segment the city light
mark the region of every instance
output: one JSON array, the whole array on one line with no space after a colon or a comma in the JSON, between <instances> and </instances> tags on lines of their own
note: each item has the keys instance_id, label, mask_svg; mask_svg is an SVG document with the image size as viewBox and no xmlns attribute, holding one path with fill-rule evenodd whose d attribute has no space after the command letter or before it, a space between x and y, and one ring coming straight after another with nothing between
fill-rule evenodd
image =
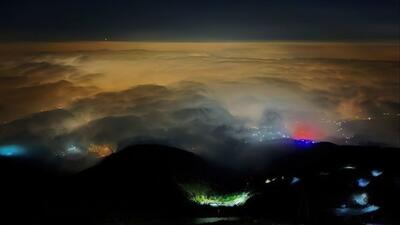
<instances>
[{"instance_id":1,"label":"city light","mask_svg":"<svg viewBox=\"0 0 400 225\"><path fill-rule=\"evenodd\" d=\"M26 149L19 145L6 145L4 146L0 146L0 156L6 157L10 157L21 156L26 154Z\"/></svg>"}]
</instances>

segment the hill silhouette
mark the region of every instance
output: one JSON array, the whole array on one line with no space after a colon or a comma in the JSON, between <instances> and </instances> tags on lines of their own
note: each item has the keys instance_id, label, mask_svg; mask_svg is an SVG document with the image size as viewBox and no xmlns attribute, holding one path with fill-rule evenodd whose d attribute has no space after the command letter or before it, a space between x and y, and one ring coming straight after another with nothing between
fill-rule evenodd
<instances>
[{"instance_id":1,"label":"hill silhouette","mask_svg":"<svg viewBox=\"0 0 400 225\"><path fill-rule=\"evenodd\" d=\"M356 223L372 217L379 222L395 222L400 200L399 183L399 149L356 146L340 146L329 143L317 143L309 145L298 145L290 140L289 144L261 147L249 156L243 160L244 165L233 168L223 167L185 150L159 145L139 145L127 147L107 157L92 167L78 173L62 173L54 164L46 164L37 159L0 157L0 172L2 200L0 204L4 215L1 220L24 223L56 224L62 221L67 224L76 221L95 224L117 218L146 217L150 218L212 216L239 216L245 218L267 218L279 221L311 223L339 224L350 220L334 215L334 209L347 201L356 193L369 193L369 201L381 207L377 212L363 216L352 217L350 221ZM253 194L244 206L235 208L221 207L217 209L206 205L198 205L191 201L181 186L185 183L204 185L217 193L236 193L245 190ZM357 182L361 177L368 181L367 187L358 187ZM379 176L372 175L373 170L379 171ZM271 158L271 152L280 151ZM253 169L248 162L255 162Z\"/></svg>"}]
</instances>

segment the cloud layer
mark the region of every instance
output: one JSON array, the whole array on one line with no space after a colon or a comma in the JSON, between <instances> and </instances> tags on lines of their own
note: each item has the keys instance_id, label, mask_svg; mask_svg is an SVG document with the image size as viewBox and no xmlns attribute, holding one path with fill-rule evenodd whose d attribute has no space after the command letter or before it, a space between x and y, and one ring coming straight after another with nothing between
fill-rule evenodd
<instances>
[{"instance_id":1,"label":"cloud layer","mask_svg":"<svg viewBox=\"0 0 400 225\"><path fill-rule=\"evenodd\" d=\"M384 45L337 45L335 51L330 44L289 44L232 43L176 44L143 44L138 43L106 49L91 49L90 45L76 45L72 52L61 47L39 51L30 49L28 54L16 52L9 56L2 53L0 67L0 122L0 144L8 143L41 146L55 153L73 149L87 149L90 144L108 144L119 147L134 143L162 143L176 146L213 157L245 151L246 147L282 136L332 141L339 143L359 144L372 143L399 146L399 67L397 55ZM375 49L375 54L371 56L363 55L369 49Z\"/></svg>"}]
</instances>

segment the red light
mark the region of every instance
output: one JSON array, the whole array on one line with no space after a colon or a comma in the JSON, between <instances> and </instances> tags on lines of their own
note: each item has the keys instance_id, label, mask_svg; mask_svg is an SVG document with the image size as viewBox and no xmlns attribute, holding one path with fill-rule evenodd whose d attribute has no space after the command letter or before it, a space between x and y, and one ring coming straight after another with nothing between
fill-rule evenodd
<instances>
[{"instance_id":1,"label":"red light","mask_svg":"<svg viewBox=\"0 0 400 225\"><path fill-rule=\"evenodd\" d=\"M322 133L319 129L312 125L307 123L296 123L292 132L292 137L295 139L312 140L316 140L320 139L322 135L321 133Z\"/></svg>"}]
</instances>

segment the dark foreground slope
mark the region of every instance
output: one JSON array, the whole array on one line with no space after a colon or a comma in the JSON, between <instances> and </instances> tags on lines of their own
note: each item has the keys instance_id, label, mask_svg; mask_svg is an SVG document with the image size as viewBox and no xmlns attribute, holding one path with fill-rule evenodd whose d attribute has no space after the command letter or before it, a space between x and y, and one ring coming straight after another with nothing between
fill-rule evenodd
<instances>
[{"instance_id":1,"label":"dark foreground slope","mask_svg":"<svg viewBox=\"0 0 400 225\"><path fill-rule=\"evenodd\" d=\"M290 223L321 224L362 224L366 222L378 222L382 224L396 224L400 199L399 149L368 147L340 146L326 143L303 146L291 145L270 146L259 149L250 149L255 152L245 159L242 165L235 169L220 167L193 154L179 149L154 145L131 146L110 156L91 168L76 174L65 174L58 171L54 165L47 165L34 160L15 158L0 158L1 224L13 223L26 224L101 224L105 221L115 224L121 221L129 221L133 218L161 218L157 224L164 224L170 219L204 217L240 217L242 222L226 222L221 224L237 223L268 224L261 221L272 220ZM182 188L184 183L199 184L212 188L216 194L246 191L251 192L252 196L242 207L212 207L205 205L198 205L190 201L187 194ZM366 207L370 205L378 206L379 210L361 215L340 215L336 213ZM354 196L364 195L368 198L355 201Z\"/></svg>"},{"instance_id":2,"label":"dark foreground slope","mask_svg":"<svg viewBox=\"0 0 400 225\"><path fill-rule=\"evenodd\" d=\"M319 224L363 224L370 222L381 224L397 224L400 211L400 165L398 161L400 158L399 149L391 148L352 146L340 146L329 143L320 143L311 145L286 148L282 154L273 162L251 172L252 183L259 194L247 202L246 207L254 214L270 217L289 218L306 223ZM271 157L260 152L256 158ZM373 209L372 205L378 207L377 211L366 212ZM366 197L360 200L360 196Z\"/></svg>"},{"instance_id":3,"label":"dark foreground slope","mask_svg":"<svg viewBox=\"0 0 400 225\"><path fill-rule=\"evenodd\" d=\"M0 158L0 172L1 180L0 193L2 193L2 199L0 203L2 214L1 220L5 220L9 223L15 221L23 223L51 223L63 221L68 222L84 221L86 223L115 217L136 216L176 216L191 212L193 205L187 198L181 188L180 183L186 181L193 181L205 178L212 180L216 180L223 176L225 170L213 166L194 154L179 149L155 145L142 145L129 147L106 158L98 164L86 170L76 174L62 173L53 165L45 165L35 160L16 158Z\"/></svg>"}]
</instances>

